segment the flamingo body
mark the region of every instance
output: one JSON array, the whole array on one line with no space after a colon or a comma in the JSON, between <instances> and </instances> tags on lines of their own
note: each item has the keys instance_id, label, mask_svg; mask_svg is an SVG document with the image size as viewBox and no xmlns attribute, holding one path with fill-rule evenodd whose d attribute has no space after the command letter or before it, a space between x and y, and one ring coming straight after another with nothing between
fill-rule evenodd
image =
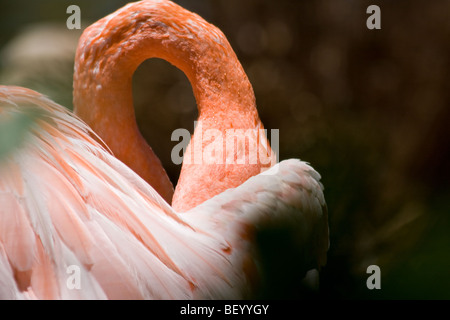
<instances>
[{"instance_id":1,"label":"flamingo body","mask_svg":"<svg viewBox=\"0 0 450 320\"><path fill-rule=\"evenodd\" d=\"M190 298L233 299L253 297L258 287L261 276L260 270L259 249L255 240L259 230L287 225L294 233L293 239L298 250L291 255L302 255L303 265L297 276L302 276L307 270L325 265L328 246L327 212L319 174L307 164L295 159L283 161L264 172L242 180L238 185L214 192L180 214L147 182L114 155L91 128L78 117L39 93L24 88L0 86L0 117L7 119L14 115L34 110L40 115L20 146L0 160L0 299L186 299ZM79 288L71 285L71 270L75 270L80 279ZM150 6L167 5L164 1L147 1ZM79 102L87 99L85 94ZM107 24L110 18L101 22Z\"/></svg>"}]
</instances>

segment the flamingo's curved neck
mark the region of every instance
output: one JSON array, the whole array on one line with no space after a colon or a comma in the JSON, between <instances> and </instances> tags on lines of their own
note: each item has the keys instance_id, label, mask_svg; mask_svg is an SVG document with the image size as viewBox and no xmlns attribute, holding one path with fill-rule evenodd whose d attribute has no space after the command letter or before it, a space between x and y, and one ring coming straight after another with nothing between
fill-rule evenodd
<instances>
[{"instance_id":1,"label":"flamingo's curved neck","mask_svg":"<svg viewBox=\"0 0 450 320\"><path fill-rule=\"evenodd\" d=\"M171 185L159 161L139 133L134 116L131 85L133 73L144 60L154 57L165 59L183 71L191 83L197 103L202 130L216 129L223 133L228 129L249 129L262 128L255 105L254 93L245 73L230 45L221 31L198 16L169 1L144 1L130 4L97 22L86 30L81 37L77 51L74 78L74 100L75 112L83 118L106 143L117 157L123 161L151 184L168 200L171 196ZM185 211L229 187L235 187L251 176L260 172L261 165L226 165L222 163L203 163L183 164L173 203L176 210ZM190 144L195 143L202 134L196 129ZM201 140L202 149L212 141Z\"/></svg>"}]
</instances>

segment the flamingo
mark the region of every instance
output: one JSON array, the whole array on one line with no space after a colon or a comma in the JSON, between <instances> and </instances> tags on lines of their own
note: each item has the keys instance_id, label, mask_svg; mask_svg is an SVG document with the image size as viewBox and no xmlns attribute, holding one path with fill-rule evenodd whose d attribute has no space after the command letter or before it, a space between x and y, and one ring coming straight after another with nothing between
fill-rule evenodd
<instances>
[{"instance_id":1,"label":"flamingo","mask_svg":"<svg viewBox=\"0 0 450 320\"><path fill-rule=\"evenodd\" d=\"M131 79L133 72L143 60L153 57L165 59L184 71L191 83L197 103L202 126L197 126L185 155L195 154L194 149L204 150L214 144L220 148L224 142L204 137L209 129L218 134L230 129L262 129L251 84L223 32L198 16L169 1L149 0L129 4L95 23L84 31L77 48L74 78L74 114L41 94L22 87L0 86L0 116L5 119L32 111L40 114L21 145L0 160L0 299L239 299L256 296L261 280L261 261L256 237L259 231L276 227L292 231L292 240L298 250L290 254L301 257L302 267L295 276L301 277L308 270L324 266L329 245L327 211L320 176L310 165L297 159L285 160L273 165L262 162L239 164L209 161L204 163L184 163L175 192L160 162L138 131L132 106ZM244 144L237 145L230 157L250 154L249 147L254 142L270 160L274 154L264 137L250 135ZM78 286L70 285L76 274ZM231 154L222 153L223 159Z\"/></svg>"}]
</instances>

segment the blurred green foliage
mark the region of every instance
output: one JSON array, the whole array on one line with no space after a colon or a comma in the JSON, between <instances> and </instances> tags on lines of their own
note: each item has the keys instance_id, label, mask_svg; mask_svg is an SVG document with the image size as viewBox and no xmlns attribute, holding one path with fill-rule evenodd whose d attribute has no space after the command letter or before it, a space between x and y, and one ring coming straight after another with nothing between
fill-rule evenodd
<instances>
[{"instance_id":1,"label":"blurred green foliage","mask_svg":"<svg viewBox=\"0 0 450 320\"><path fill-rule=\"evenodd\" d=\"M449 160L450 132L449 84L450 52L450 1L375 1L381 8L381 30L367 30L366 25L366 9L373 1L323 0L312 1L224 0L219 1L181 0L176 2L197 13L222 29L236 52L253 85L261 118L267 129L280 129L280 159L295 157L309 162L322 174L329 211L331 244L327 266L321 271L321 292L309 296L314 298L399 299L450 299L450 254ZM0 83L30 86L71 109L71 87L74 51L78 34L65 28L67 5L74 4L80 5L84 27L118 8L128 1L60 1L42 0L38 2L17 0L0 3L0 40L1 56ZM195 102L187 78L178 70L161 60L149 60L139 67L133 79L133 86L137 121L144 135L165 164L171 178L175 183L180 168L170 163L170 151L176 143L169 140L173 129L182 127L192 131L196 114ZM44 51L39 62L33 58L34 50L14 45L27 25L33 23L32 31L43 22L52 22L68 43L59 40L46 44L45 49L56 49L52 57ZM380 265L382 275L382 290L367 290L367 267L372 264ZM60 58L55 57L58 48L63 48ZM62 39L55 35L46 40Z\"/></svg>"},{"instance_id":2,"label":"blurred green foliage","mask_svg":"<svg viewBox=\"0 0 450 320\"><path fill-rule=\"evenodd\" d=\"M5 110L1 110L0 117L0 161L17 148L22 146L28 133L41 114L34 109L29 109L23 108L24 112L6 112Z\"/></svg>"}]
</instances>

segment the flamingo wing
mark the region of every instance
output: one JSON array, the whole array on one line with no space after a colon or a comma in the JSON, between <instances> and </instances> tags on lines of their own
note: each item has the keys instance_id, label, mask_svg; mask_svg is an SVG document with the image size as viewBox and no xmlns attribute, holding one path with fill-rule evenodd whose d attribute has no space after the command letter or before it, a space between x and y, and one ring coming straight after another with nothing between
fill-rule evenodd
<instances>
[{"instance_id":1,"label":"flamingo wing","mask_svg":"<svg viewBox=\"0 0 450 320\"><path fill-rule=\"evenodd\" d=\"M251 296L252 281L257 273L254 257L255 245L254 230L279 224L294 226L299 245L307 257L313 257L311 266L324 265L328 243L328 229L325 203L318 175L311 167L297 160L284 161L264 173L254 177L235 189L230 189L180 216L143 180L108 151L85 124L65 109L34 91L22 88L0 86L0 116L7 118L28 108L40 110L42 114L31 129L22 146L0 159L0 299L132 299L241 298ZM78 270L78 287L75 277Z\"/></svg>"},{"instance_id":2,"label":"flamingo wing","mask_svg":"<svg viewBox=\"0 0 450 320\"><path fill-rule=\"evenodd\" d=\"M253 285L261 286L254 275L261 272L263 268L261 258L261 247L257 245L259 236L275 231L275 237L269 238L276 243L271 243L269 250L283 251L284 242L277 239L280 235L289 241L289 255L293 256L284 261L297 261L297 274L287 276L302 279L306 272L312 269L319 269L326 264L329 241L328 213L319 174L308 164L297 159L291 159L282 161L263 173L249 179L241 185L233 189L229 189L187 212L184 217L186 222L195 228L216 233L212 236L218 239L226 234L224 241L230 245L230 260L234 266L240 266L245 273L246 279L256 281ZM286 266L278 266L280 272L287 270Z\"/></svg>"},{"instance_id":3,"label":"flamingo wing","mask_svg":"<svg viewBox=\"0 0 450 320\"><path fill-rule=\"evenodd\" d=\"M23 146L6 157L0 164L0 297L9 299L32 298L46 299L63 298L73 299L122 298L189 298L192 294L191 285L166 253L179 231L189 230L155 191L129 169L114 157L92 137L92 132L80 121L61 107L33 91L15 87L0 87L1 116L22 111L26 108L37 108L45 112L32 129ZM81 279L81 289L68 285L73 265L78 268Z\"/></svg>"}]
</instances>

